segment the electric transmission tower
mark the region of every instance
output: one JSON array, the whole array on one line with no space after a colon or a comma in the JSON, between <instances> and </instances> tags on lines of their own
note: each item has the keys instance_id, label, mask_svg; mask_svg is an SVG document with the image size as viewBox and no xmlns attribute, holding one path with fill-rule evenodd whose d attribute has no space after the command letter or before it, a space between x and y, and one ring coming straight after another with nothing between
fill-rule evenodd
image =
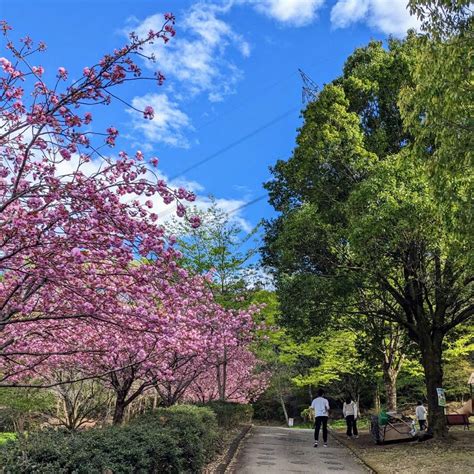
<instances>
[{"instance_id":1,"label":"electric transmission tower","mask_svg":"<svg viewBox=\"0 0 474 474\"><path fill-rule=\"evenodd\" d=\"M318 86L305 72L298 68L300 75L303 82L302 93L302 102L305 104L316 100L318 93Z\"/></svg>"}]
</instances>

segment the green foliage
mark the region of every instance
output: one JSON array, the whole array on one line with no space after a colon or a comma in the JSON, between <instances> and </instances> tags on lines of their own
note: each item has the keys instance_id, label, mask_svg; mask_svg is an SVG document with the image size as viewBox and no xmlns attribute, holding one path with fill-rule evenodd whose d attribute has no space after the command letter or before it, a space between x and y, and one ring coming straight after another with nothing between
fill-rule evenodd
<instances>
[{"instance_id":1,"label":"green foliage","mask_svg":"<svg viewBox=\"0 0 474 474\"><path fill-rule=\"evenodd\" d=\"M450 36L464 30L469 25L472 14L472 0L409 0L408 5L411 14L416 15L422 22L422 29L437 38L449 37Z\"/></svg>"},{"instance_id":2,"label":"green foliage","mask_svg":"<svg viewBox=\"0 0 474 474\"><path fill-rule=\"evenodd\" d=\"M214 455L218 447L217 440L217 422L215 413L207 408L189 405L176 405L169 408L161 408L148 413L134 420L132 425L160 425L178 441L178 446L181 451L184 458L184 463L185 469L194 472Z\"/></svg>"},{"instance_id":3,"label":"green foliage","mask_svg":"<svg viewBox=\"0 0 474 474\"><path fill-rule=\"evenodd\" d=\"M50 410L54 406L55 400L53 394L45 390L28 388L0 388L0 429L5 430L17 430L22 431L26 429L34 429L41 421L41 416Z\"/></svg>"},{"instance_id":4,"label":"green foliage","mask_svg":"<svg viewBox=\"0 0 474 474\"><path fill-rule=\"evenodd\" d=\"M0 433L0 446L8 441L12 441L16 439L17 435L16 433L10 432L2 432L4 433Z\"/></svg>"},{"instance_id":5,"label":"green foliage","mask_svg":"<svg viewBox=\"0 0 474 474\"><path fill-rule=\"evenodd\" d=\"M440 0L427 0L423 1L411 1L412 10L424 21L424 27L427 34L414 41L414 59L411 71L411 83L404 88L400 97L400 107L406 128L414 136L413 145L414 155L428 164L429 175L432 181L440 211L446 224L462 238L472 253L472 240L474 216L472 203L474 199L474 128L472 119L474 96L474 71L472 65L474 60L473 19L469 0L450 1Z\"/></svg>"},{"instance_id":6,"label":"green foliage","mask_svg":"<svg viewBox=\"0 0 474 474\"><path fill-rule=\"evenodd\" d=\"M212 206L204 211L197 208L190 209L189 212L200 217L201 225L195 229L186 220L176 219L166 226L169 233L174 235L177 239L177 247L182 253L181 265L198 274L213 272L213 283L212 288L216 298L221 304L231 307L242 305L236 301L236 296L245 296L245 283L243 279L244 269L257 251L255 247L249 245L255 235L257 229L248 232L232 220L228 213L219 207L215 199L211 198Z\"/></svg>"},{"instance_id":7,"label":"green foliage","mask_svg":"<svg viewBox=\"0 0 474 474\"><path fill-rule=\"evenodd\" d=\"M307 343L299 346L298 351L301 355L303 347L307 353L317 357L318 361L317 365L310 367L306 374L296 376L294 379L296 384L300 386L306 386L310 385L318 387L326 387L348 379L355 379L362 378L366 375L371 373L371 368L366 366L364 362L359 356L357 349L355 346L356 335L349 331L329 331L320 336L313 338ZM343 397L347 394L343 391L335 396ZM346 390L351 391L351 387L344 383ZM353 396L357 394L352 392Z\"/></svg>"},{"instance_id":8,"label":"green foliage","mask_svg":"<svg viewBox=\"0 0 474 474\"><path fill-rule=\"evenodd\" d=\"M458 328L456 332L446 341L446 348L444 352L444 365L443 365L446 395L448 399L465 400L470 397L470 389L467 383L471 373L474 371L474 326L471 324L467 324Z\"/></svg>"},{"instance_id":9,"label":"green foliage","mask_svg":"<svg viewBox=\"0 0 474 474\"><path fill-rule=\"evenodd\" d=\"M356 50L346 62L342 76L325 86L317 98L308 105L292 157L287 161L278 161L273 170L273 180L266 184L271 203L279 214L277 218L266 223L265 262L276 269L276 281L282 315L279 319L295 339L315 344L312 350L300 346L298 360L312 358L313 368L297 377L298 383L331 383L338 378L333 375L348 365L335 343L328 339L325 348L317 338L352 319L368 323L377 319L397 323L418 348L425 371L431 425L439 435L445 432L444 418L437 402L436 388L442 384L442 361L443 339L474 315L471 246L464 231L471 225L473 168L472 164L472 123L466 122L472 105L472 77L468 71L472 60L472 41L465 41L471 28L467 25L458 35L464 42L451 58L449 52L458 38L436 40L445 48L430 68L431 51L423 49L432 39L421 39L411 33L405 41L390 41L387 50L377 41ZM359 330L370 344L378 340L380 347L372 346L384 371L385 387L394 387L388 381L397 370L398 364L387 365L401 346L387 353L387 337L371 338L371 325L364 323ZM433 181L429 159L434 163L443 163L456 173L439 173L439 182ZM450 197L450 207L440 206L439 193L446 191ZM452 76L441 69L454 69ZM453 156L460 162L452 167ZM433 75L424 82L422 76Z\"/></svg>"},{"instance_id":10,"label":"green foliage","mask_svg":"<svg viewBox=\"0 0 474 474\"><path fill-rule=\"evenodd\" d=\"M252 405L229 402L217 401L212 401L204 405L215 413L218 425L225 429L232 429L239 426L239 425L251 423L253 415L253 410Z\"/></svg>"},{"instance_id":11,"label":"green foliage","mask_svg":"<svg viewBox=\"0 0 474 474\"><path fill-rule=\"evenodd\" d=\"M179 406L168 409L161 409L146 415L123 427L110 427L102 429L93 429L72 434L62 431L45 431L31 434L26 438L13 442L7 442L0 451L0 461L8 472L23 473L94 473L101 474L107 470L117 473L190 473L199 472L205 463L215 453L217 437L215 416L209 409L187 406Z\"/></svg>"}]
</instances>

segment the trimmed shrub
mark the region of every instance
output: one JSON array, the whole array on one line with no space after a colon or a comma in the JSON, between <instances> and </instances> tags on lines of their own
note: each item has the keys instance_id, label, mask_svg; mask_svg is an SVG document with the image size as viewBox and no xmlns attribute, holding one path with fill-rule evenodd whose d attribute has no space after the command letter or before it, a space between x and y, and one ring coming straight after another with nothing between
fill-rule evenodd
<instances>
[{"instance_id":1,"label":"trimmed shrub","mask_svg":"<svg viewBox=\"0 0 474 474\"><path fill-rule=\"evenodd\" d=\"M210 461L215 454L219 449L218 434L216 416L212 411L207 408L190 405L176 405L169 408L161 408L148 413L137 418L132 422L133 424L156 425L160 425L174 436L178 441L178 445L182 452L184 460L184 471L188 472L198 472L206 462Z\"/></svg>"},{"instance_id":2,"label":"trimmed shrub","mask_svg":"<svg viewBox=\"0 0 474 474\"><path fill-rule=\"evenodd\" d=\"M208 403L204 406L209 408L216 414L218 425L226 429L231 429L242 424L247 424L252 421L253 413L253 407L250 405L240 404L232 402L213 401Z\"/></svg>"},{"instance_id":3,"label":"trimmed shrub","mask_svg":"<svg viewBox=\"0 0 474 474\"><path fill-rule=\"evenodd\" d=\"M200 472L205 463L214 455L218 440L216 417L210 410L200 407L178 406L167 409L160 409L138 418L128 425L123 427L96 428L75 433L50 430L32 433L25 439L7 442L0 450L0 464L6 473L24 474L33 472L44 474L54 473L101 474L108 471L115 474L130 473L164 473L175 474Z\"/></svg>"},{"instance_id":4,"label":"trimmed shrub","mask_svg":"<svg viewBox=\"0 0 474 474\"><path fill-rule=\"evenodd\" d=\"M6 472L24 474L33 472L45 474L54 473L101 474L108 471L115 473L176 473L187 472L183 467L183 455L171 433L151 430L144 426L131 428L117 428L95 429L74 434L63 431L57 432L39 432L31 435L27 441L23 440L16 443L11 443L3 449L1 460Z\"/></svg>"}]
</instances>

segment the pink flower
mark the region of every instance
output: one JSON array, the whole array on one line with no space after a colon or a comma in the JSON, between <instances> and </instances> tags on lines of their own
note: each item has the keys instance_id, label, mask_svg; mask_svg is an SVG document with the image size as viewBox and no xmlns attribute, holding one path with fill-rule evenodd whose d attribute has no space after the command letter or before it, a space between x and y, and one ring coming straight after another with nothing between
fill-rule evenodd
<instances>
[{"instance_id":1,"label":"pink flower","mask_svg":"<svg viewBox=\"0 0 474 474\"><path fill-rule=\"evenodd\" d=\"M160 85L161 86L164 82L166 78L165 77L165 76L159 71L155 73L155 75L157 79L158 85Z\"/></svg>"},{"instance_id":2,"label":"pink flower","mask_svg":"<svg viewBox=\"0 0 474 474\"><path fill-rule=\"evenodd\" d=\"M33 73L40 77L42 76L44 72L44 68L41 66L33 66L32 69Z\"/></svg>"},{"instance_id":3,"label":"pink flower","mask_svg":"<svg viewBox=\"0 0 474 474\"><path fill-rule=\"evenodd\" d=\"M58 77L66 81L68 74L67 70L63 67L59 67L58 70Z\"/></svg>"},{"instance_id":4,"label":"pink flower","mask_svg":"<svg viewBox=\"0 0 474 474\"><path fill-rule=\"evenodd\" d=\"M150 106L146 106L143 113L145 117L143 118L152 120L154 117L154 109Z\"/></svg>"},{"instance_id":5,"label":"pink flower","mask_svg":"<svg viewBox=\"0 0 474 474\"><path fill-rule=\"evenodd\" d=\"M62 148L58 151L65 160L70 160L71 158L71 154L67 148Z\"/></svg>"},{"instance_id":6,"label":"pink flower","mask_svg":"<svg viewBox=\"0 0 474 474\"><path fill-rule=\"evenodd\" d=\"M200 220L199 216L191 216L189 219L189 221L191 225L192 228L198 228L201 224L201 218Z\"/></svg>"},{"instance_id":7,"label":"pink flower","mask_svg":"<svg viewBox=\"0 0 474 474\"><path fill-rule=\"evenodd\" d=\"M82 261L83 259L83 255L81 249L77 247L76 247L71 250L71 254L74 258L74 259L78 261Z\"/></svg>"},{"instance_id":8,"label":"pink flower","mask_svg":"<svg viewBox=\"0 0 474 474\"><path fill-rule=\"evenodd\" d=\"M0 63L2 66L3 70L7 71L7 69L11 67L11 62L5 58L4 57L0 57Z\"/></svg>"}]
</instances>

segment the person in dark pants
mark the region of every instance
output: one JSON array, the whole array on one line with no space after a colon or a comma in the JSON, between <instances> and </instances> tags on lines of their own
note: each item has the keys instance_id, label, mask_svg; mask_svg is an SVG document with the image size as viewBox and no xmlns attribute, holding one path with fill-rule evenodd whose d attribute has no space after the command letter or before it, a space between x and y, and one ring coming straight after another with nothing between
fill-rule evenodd
<instances>
[{"instance_id":1,"label":"person in dark pants","mask_svg":"<svg viewBox=\"0 0 474 474\"><path fill-rule=\"evenodd\" d=\"M420 429L420 431L425 431L427 427L426 424L426 418L427 412L424 406L422 401L419 401L417 406L416 409L416 416L419 423Z\"/></svg>"},{"instance_id":2,"label":"person in dark pants","mask_svg":"<svg viewBox=\"0 0 474 474\"><path fill-rule=\"evenodd\" d=\"M327 399L323 397L324 393L323 389L319 389L317 393L317 397L311 402L311 407L314 411L315 415L315 429L314 436L315 440L314 447L318 447L319 433L322 426L322 431L323 437L324 447L327 447L328 432L327 427L328 418L329 412L329 403Z\"/></svg>"},{"instance_id":3,"label":"person in dark pants","mask_svg":"<svg viewBox=\"0 0 474 474\"><path fill-rule=\"evenodd\" d=\"M357 405L349 395L345 401L343 405L343 415L346 421L347 429L346 433L348 438L358 438L357 422L358 412Z\"/></svg>"}]
</instances>

